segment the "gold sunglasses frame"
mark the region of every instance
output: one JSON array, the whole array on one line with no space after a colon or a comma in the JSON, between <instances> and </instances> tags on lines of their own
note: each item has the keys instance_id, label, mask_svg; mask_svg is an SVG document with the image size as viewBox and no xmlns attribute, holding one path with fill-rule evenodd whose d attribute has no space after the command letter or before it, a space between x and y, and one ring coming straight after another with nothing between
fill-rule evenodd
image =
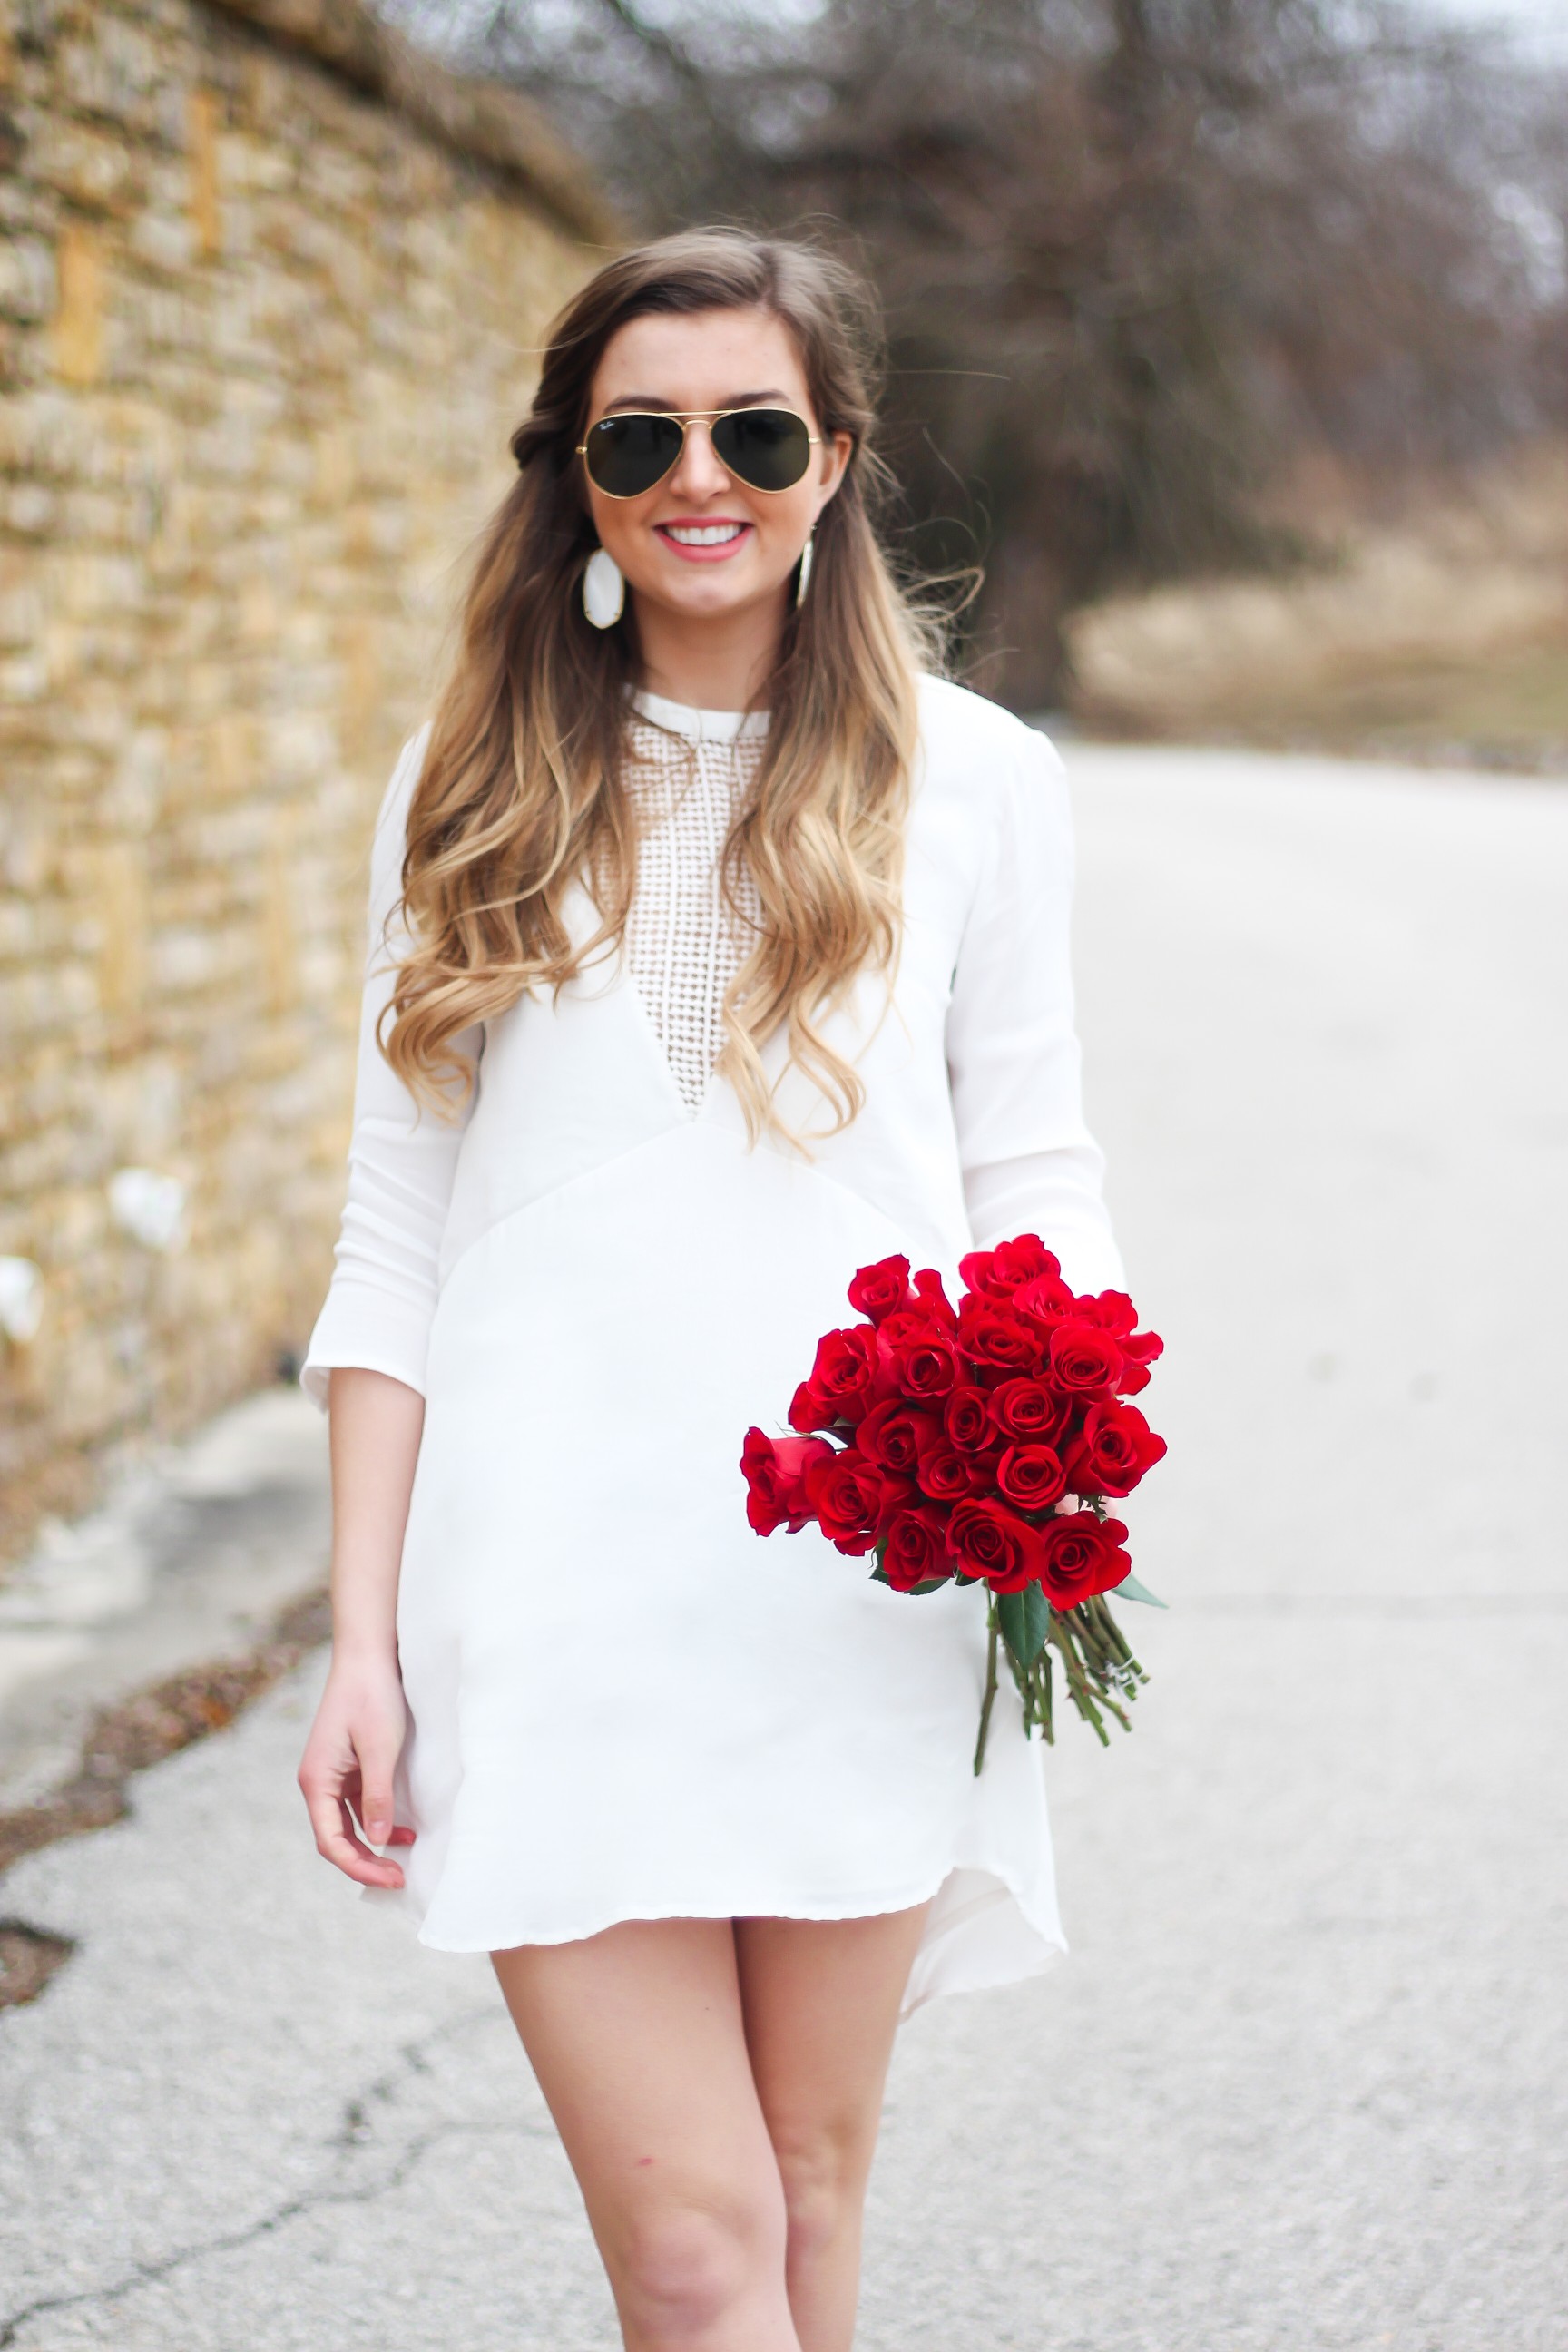
<instances>
[{"instance_id":1,"label":"gold sunglasses frame","mask_svg":"<svg viewBox=\"0 0 1568 2352\"><path fill-rule=\"evenodd\" d=\"M709 426L710 439L712 426L725 418L770 412L790 415L805 425L807 420L784 404L775 402L758 402L745 407L724 411L679 413L662 411L615 410L587 429L622 418L648 417L679 424L682 428L682 442L668 466L644 490L622 495L604 488L587 469L587 441L576 446L574 452L584 462L590 484L601 495L623 503L645 496L658 486L679 463L684 453L686 427L700 421ZM798 481L780 490L772 490L748 481L744 476L737 476L746 488L763 496L785 495L788 488L798 488ZM807 447L821 447L821 437L807 432ZM810 458L799 479L805 480Z\"/></svg>"}]
</instances>

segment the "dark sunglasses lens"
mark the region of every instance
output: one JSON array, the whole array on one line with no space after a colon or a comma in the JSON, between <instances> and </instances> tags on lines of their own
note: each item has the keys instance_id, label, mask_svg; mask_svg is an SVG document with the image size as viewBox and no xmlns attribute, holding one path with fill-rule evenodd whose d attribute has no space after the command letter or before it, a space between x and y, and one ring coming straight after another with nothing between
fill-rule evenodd
<instances>
[{"instance_id":1,"label":"dark sunglasses lens","mask_svg":"<svg viewBox=\"0 0 1568 2352\"><path fill-rule=\"evenodd\" d=\"M757 408L735 412L718 418L712 428L713 448L725 467L747 484L764 492L791 488L804 478L809 462L810 438L804 419L784 409Z\"/></svg>"},{"instance_id":2,"label":"dark sunglasses lens","mask_svg":"<svg viewBox=\"0 0 1568 2352\"><path fill-rule=\"evenodd\" d=\"M637 497L653 487L674 464L679 453L684 436L682 426L675 418L647 414L634 414L607 417L588 430L584 461L594 483L609 496L619 498Z\"/></svg>"}]
</instances>

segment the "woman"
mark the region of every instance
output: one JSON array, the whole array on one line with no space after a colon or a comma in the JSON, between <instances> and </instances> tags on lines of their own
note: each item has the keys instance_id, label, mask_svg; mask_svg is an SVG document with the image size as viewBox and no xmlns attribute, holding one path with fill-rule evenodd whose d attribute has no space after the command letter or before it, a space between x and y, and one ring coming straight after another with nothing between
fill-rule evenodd
<instances>
[{"instance_id":1,"label":"woman","mask_svg":"<svg viewBox=\"0 0 1568 2352\"><path fill-rule=\"evenodd\" d=\"M971 1244L1037 1230L1080 1287L1120 1279L1079 1096L1067 946L1070 846L1059 767L1043 740L988 703L925 674L921 631L889 576L868 516L876 481L861 296L843 269L808 248L705 231L633 251L605 267L558 320L515 452L521 472L479 548L449 684L395 772L379 827L351 1183L336 1272L304 1377L331 1407L335 1513L333 1664L300 1775L321 1853L353 1879L411 1909L437 1949L488 1951L574 2168L633 2352L845 2352L853 2336L862 2206L896 2020L931 1993L1028 1975L1060 1944L1037 1751L998 1718L982 1778L971 1769L984 1633L972 1592L896 1597L810 1532L765 1549L747 1530L737 1454L748 1423L777 1423L857 1265L900 1251L950 1270Z\"/></svg>"}]
</instances>

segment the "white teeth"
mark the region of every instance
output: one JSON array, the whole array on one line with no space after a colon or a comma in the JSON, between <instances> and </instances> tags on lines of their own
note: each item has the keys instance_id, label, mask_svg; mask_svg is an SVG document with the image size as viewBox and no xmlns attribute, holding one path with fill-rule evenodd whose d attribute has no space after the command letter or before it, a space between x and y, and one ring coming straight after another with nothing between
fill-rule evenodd
<instances>
[{"instance_id":1,"label":"white teeth","mask_svg":"<svg viewBox=\"0 0 1568 2352\"><path fill-rule=\"evenodd\" d=\"M693 546L706 546L728 542L739 537L745 526L738 523L725 523L701 527L666 526L668 535L680 544Z\"/></svg>"}]
</instances>

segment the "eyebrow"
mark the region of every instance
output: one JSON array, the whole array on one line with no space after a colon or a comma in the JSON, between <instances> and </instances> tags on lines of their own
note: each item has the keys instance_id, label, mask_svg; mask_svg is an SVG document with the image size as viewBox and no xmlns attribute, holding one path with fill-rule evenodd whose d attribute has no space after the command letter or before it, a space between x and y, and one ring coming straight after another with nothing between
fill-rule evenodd
<instances>
[{"instance_id":1,"label":"eyebrow","mask_svg":"<svg viewBox=\"0 0 1568 2352\"><path fill-rule=\"evenodd\" d=\"M788 403L790 395L776 388L731 394L711 412L689 412L678 410L675 404L658 396L642 394L624 395L609 403L602 413L605 416L622 410L668 415L718 414L766 403Z\"/></svg>"}]
</instances>

